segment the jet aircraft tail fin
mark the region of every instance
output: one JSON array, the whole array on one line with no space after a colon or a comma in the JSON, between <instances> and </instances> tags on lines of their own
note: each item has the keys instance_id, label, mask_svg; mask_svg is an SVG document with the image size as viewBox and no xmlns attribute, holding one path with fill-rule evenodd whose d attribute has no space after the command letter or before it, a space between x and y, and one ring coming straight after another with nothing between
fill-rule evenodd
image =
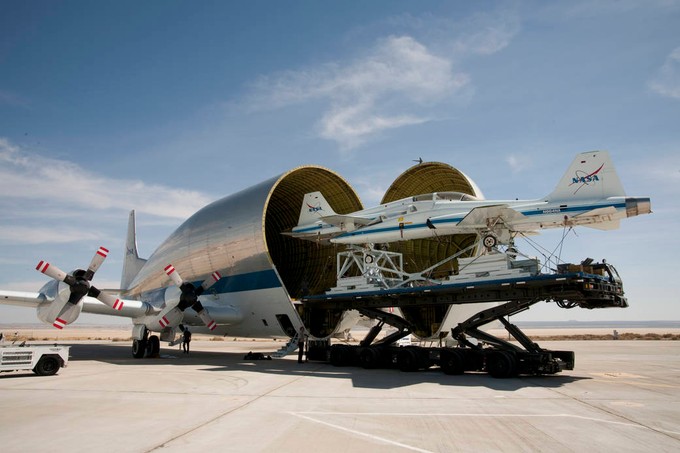
<instances>
[{"instance_id":1,"label":"jet aircraft tail fin","mask_svg":"<svg viewBox=\"0 0 680 453\"><path fill-rule=\"evenodd\" d=\"M324 217L333 216L337 215L325 198L320 192L313 192L304 195L299 218L298 225L303 225L313 223Z\"/></svg>"},{"instance_id":2,"label":"jet aircraft tail fin","mask_svg":"<svg viewBox=\"0 0 680 453\"><path fill-rule=\"evenodd\" d=\"M551 201L583 199L604 198L619 196L625 196L625 192L607 151L591 151L577 155L553 192L546 197L546 201Z\"/></svg>"},{"instance_id":3,"label":"jet aircraft tail fin","mask_svg":"<svg viewBox=\"0 0 680 453\"><path fill-rule=\"evenodd\" d=\"M147 260L140 258L138 254L136 236L136 228L135 211L131 210L129 218L125 254L123 269L121 280L121 289L125 290L129 289L130 285L146 262Z\"/></svg>"}]
</instances>

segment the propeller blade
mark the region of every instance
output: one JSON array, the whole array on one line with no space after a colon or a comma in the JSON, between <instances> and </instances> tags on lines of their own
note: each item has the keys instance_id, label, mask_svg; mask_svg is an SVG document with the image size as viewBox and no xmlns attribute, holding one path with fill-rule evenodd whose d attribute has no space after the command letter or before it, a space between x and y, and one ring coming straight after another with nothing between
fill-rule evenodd
<instances>
[{"instance_id":1,"label":"propeller blade","mask_svg":"<svg viewBox=\"0 0 680 453\"><path fill-rule=\"evenodd\" d=\"M192 307L192 308L207 327L212 331L217 327L217 323L210 316L208 312L202 305L198 300Z\"/></svg>"},{"instance_id":2,"label":"propeller blade","mask_svg":"<svg viewBox=\"0 0 680 453\"><path fill-rule=\"evenodd\" d=\"M103 303L115 310L122 310L123 306L124 306L124 302L116 297L102 292L94 287L90 287L89 295L96 298Z\"/></svg>"},{"instance_id":3,"label":"propeller blade","mask_svg":"<svg viewBox=\"0 0 680 453\"><path fill-rule=\"evenodd\" d=\"M210 277L203 281L201 285L202 290L201 293L206 290L213 286L215 283L221 279L221 274L218 272L213 272Z\"/></svg>"},{"instance_id":4,"label":"propeller blade","mask_svg":"<svg viewBox=\"0 0 680 453\"><path fill-rule=\"evenodd\" d=\"M178 286L178 287L182 285L183 281L178 272L177 272L172 264L170 264L164 268L165 271L168 276L172 279L176 286Z\"/></svg>"},{"instance_id":5,"label":"propeller blade","mask_svg":"<svg viewBox=\"0 0 680 453\"><path fill-rule=\"evenodd\" d=\"M177 307L173 307L172 309L167 311L159 316L158 321L161 328L165 328L169 326L174 327L180 324L183 318L183 312Z\"/></svg>"},{"instance_id":6,"label":"propeller blade","mask_svg":"<svg viewBox=\"0 0 680 453\"><path fill-rule=\"evenodd\" d=\"M103 263L109 252L109 250L105 248L100 246L99 248L93 257L89 266L88 267L85 277L89 282L92 278L101 265Z\"/></svg>"},{"instance_id":7,"label":"propeller blade","mask_svg":"<svg viewBox=\"0 0 680 453\"><path fill-rule=\"evenodd\" d=\"M210 316L206 309L204 309L197 313L199 317L208 328L209 330L213 331L217 327L217 323Z\"/></svg>"},{"instance_id":8,"label":"propeller blade","mask_svg":"<svg viewBox=\"0 0 680 453\"><path fill-rule=\"evenodd\" d=\"M57 329L61 330L67 325L71 323L77 319L80 313L80 307L69 303L66 303L62 309L56 317L52 325Z\"/></svg>"},{"instance_id":9,"label":"propeller blade","mask_svg":"<svg viewBox=\"0 0 680 453\"><path fill-rule=\"evenodd\" d=\"M45 261L40 261L35 269L42 273L56 280L64 282L68 274L63 271L57 267Z\"/></svg>"}]
</instances>

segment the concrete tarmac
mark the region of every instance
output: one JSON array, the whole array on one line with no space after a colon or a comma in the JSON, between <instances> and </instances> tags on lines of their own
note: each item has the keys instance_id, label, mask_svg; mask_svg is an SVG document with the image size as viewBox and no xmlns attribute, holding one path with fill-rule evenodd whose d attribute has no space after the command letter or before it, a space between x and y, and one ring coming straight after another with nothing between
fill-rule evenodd
<instances>
[{"instance_id":1,"label":"concrete tarmac","mask_svg":"<svg viewBox=\"0 0 680 453\"><path fill-rule=\"evenodd\" d=\"M541 342L541 347L576 351L576 369L552 376L494 379L482 373L448 377L435 368L417 373L337 367L313 362L298 364L293 356L273 361L248 361L243 358L248 351L270 353L283 343L270 342L192 341L192 354L184 355L177 349L163 348L158 359L132 359L128 343L102 341L72 342L70 365L51 378L16 372L0 374L0 452L185 452L204 451L235 452L349 452L360 451L383 452L496 452L539 451L562 452L680 452L680 341L601 341Z\"/></svg>"}]
</instances>

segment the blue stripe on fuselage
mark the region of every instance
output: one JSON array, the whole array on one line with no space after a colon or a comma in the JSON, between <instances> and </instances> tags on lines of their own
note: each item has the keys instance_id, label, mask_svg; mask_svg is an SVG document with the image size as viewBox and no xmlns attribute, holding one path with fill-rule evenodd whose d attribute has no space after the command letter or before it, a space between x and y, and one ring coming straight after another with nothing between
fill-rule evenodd
<instances>
[{"instance_id":1,"label":"blue stripe on fuselage","mask_svg":"<svg viewBox=\"0 0 680 453\"><path fill-rule=\"evenodd\" d=\"M613 207L617 209L625 208L625 202L620 203L610 204L588 205L575 206L564 208L535 208L531 210L523 211L517 211L528 217L538 215L551 215L565 213L584 212L607 207ZM402 227L396 226L377 228L365 231L361 229L339 235L337 238L358 236L363 235L421 228L428 227L424 222L417 224L406 224ZM431 220L433 225L458 224L469 212L461 217L447 219Z\"/></svg>"},{"instance_id":2,"label":"blue stripe on fuselage","mask_svg":"<svg viewBox=\"0 0 680 453\"><path fill-rule=\"evenodd\" d=\"M211 289L218 293L228 293L273 288L282 286L280 281L275 271L271 269L266 270L222 277Z\"/></svg>"},{"instance_id":3,"label":"blue stripe on fuselage","mask_svg":"<svg viewBox=\"0 0 680 453\"><path fill-rule=\"evenodd\" d=\"M209 289L207 293L215 293L219 294L275 288L281 287L282 285L275 271L271 269L229 276L224 276ZM142 300L146 301L154 305L160 305L163 301L166 288L161 288L147 292L142 295ZM202 281L196 281L191 283L196 287L201 285Z\"/></svg>"}]
</instances>

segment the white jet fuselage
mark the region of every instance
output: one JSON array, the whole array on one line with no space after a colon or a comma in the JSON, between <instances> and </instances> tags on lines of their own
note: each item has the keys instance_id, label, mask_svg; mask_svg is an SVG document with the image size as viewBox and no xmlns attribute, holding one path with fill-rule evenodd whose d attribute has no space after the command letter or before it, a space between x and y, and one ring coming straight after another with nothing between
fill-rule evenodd
<instances>
[{"instance_id":1,"label":"white jet fuselage","mask_svg":"<svg viewBox=\"0 0 680 453\"><path fill-rule=\"evenodd\" d=\"M496 228L504 226L514 232L530 232L540 229L566 226L587 225L593 226L599 224L606 228L618 226L617 222L622 219L649 210L649 199L618 197L612 197L607 199L587 201L572 204L547 202L539 200L529 201L451 201L415 202L408 205L407 213L393 216L385 215L384 219L373 225L368 225L352 231L344 231L329 240L334 243L349 244L378 243L425 238L443 235L474 233L486 230L492 231ZM474 214L476 210L480 211L478 216Z\"/></svg>"},{"instance_id":2,"label":"white jet fuselage","mask_svg":"<svg viewBox=\"0 0 680 453\"><path fill-rule=\"evenodd\" d=\"M533 200L482 200L466 194L451 192L418 195L348 214L336 214L320 192L306 194L301 210L299 222L288 234L301 239L329 241L333 243L348 244L386 243L447 235L475 233L480 234L492 233L506 238L515 233L527 233L546 228L583 225L606 230L618 228L620 219L651 213L650 198L627 197L607 152L595 151L578 154L553 192L545 197Z\"/></svg>"}]
</instances>

